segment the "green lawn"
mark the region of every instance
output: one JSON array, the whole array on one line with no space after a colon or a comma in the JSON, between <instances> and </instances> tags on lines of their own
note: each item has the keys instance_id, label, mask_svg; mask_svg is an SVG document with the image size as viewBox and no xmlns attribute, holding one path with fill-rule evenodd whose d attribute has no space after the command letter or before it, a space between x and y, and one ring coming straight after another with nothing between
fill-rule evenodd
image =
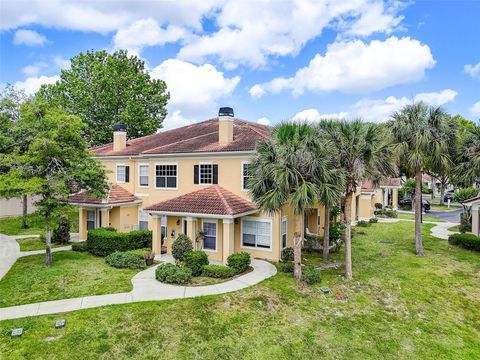
<instances>
[{"instance_id":1,"label":"green lawn","mask_svg":"<svg viewBox=\"0 0 480 360\"><path fill-rule=\"evenodd\" d=\"M50 268L44 265L45 255L34 255L20 258L0 282L0 307L4 307L29 303L90 295L97 295L110 293L127 292L132 289L131 278L139 271L128 269L117 269L109 266L105 263L104 258L94 256L89 254L70 251L53 253L53 264Z\"/></svg>"},{"instance_id":2,"label":"green lawn","mask_svg":"<svg viewBox=\"0 0 480 360\"><path fill-rule=\"evenodd\" d=\"M29 227L26 229L21 228L22 216L12 217L0 218L0 233L8 235L22 235L39 234L45 232L45 222L44 218L37 214L28 214L28 223ZM71 232L78 232L78 210L73 209L73 210L68 212L67 214L71 222ZM52 227L55 227L55 222L56 221L52 220Z\"/></svg>"},{"instance_id":3,"label":"green lawn","mask_svg":"<svg viewBox=\"0 0 480 360\"><path fill-rule=\"evenodd\" d=\"M431 210L455 210L459 208L459 206L455 206L451 205L449 209L447 205L433 204L431 204Z\"/></svg>"},{"instance_id":4,"label":"green lawn","mask_svg":"<svg viewBox=\"0 0 480 360\"><path fill-rule=\"evenodd\" d=\"M27 238L19 239L15 240L19 243L20 247L20 250L23 251L44 250L45 248L45 243L38 237L29 237ZM53 248L58 247L65 246L67 245L59 244L55 244L51 243Z\"/></svg>"},{"instance_id":5,"label":"green lawn","mask_svg":"<svg viewBox=\"0 0 480 360\"><path fill-rule=\"evenodd\" d=\"M400 219L413 220L415 219L415 215L414 214L400 213L398 215L399 220ZM444 220L432 216L424 215L423 216L423 221L440 222L444 222Z\"/></svg>"},{"instance_id":6,"label":"green lawn","mask_svg":"<svg viewBox=\"0 0 480 360\"><path fill-rule=\"evenodd\" d=\"M443 240L433 238L429 235L430 223L423 226L425 257L417 257L414 253L414 225L411 221L389 224L375 224L367 228L356 229L353 241L354 281L344 281L342 269L324 270L322 284L310 287L296 284L289 274L281 273L255 286L234 293L190 299L108 306L69 313L0 322L0 357L11 359L33 358L38 359L189 359L193 358L220 359L466 359L480 358L480 254L453 247ZM15 327L23 327L25 332L22 338L11 338L8 333ZM67 320L66 328L59 330L54 329L54 320L62 318ZM308 262L321 265L320 255L307 255ZM319 286L329 286L333 293L325 296L319 290ZM342 261L342 254L336 254L332 260Z\"/></svg>"},{"instance_id":7,"label":"green lawn","mask_svg":"<svg viewBox=\"0 0 480 360\"><path fill-rule=\"evenodd\" d=\"M459 232L460 231L459 226L460 225L456 225L456 226L451 227L446 230L451 231Z\"/></svg>"}]
</instances>

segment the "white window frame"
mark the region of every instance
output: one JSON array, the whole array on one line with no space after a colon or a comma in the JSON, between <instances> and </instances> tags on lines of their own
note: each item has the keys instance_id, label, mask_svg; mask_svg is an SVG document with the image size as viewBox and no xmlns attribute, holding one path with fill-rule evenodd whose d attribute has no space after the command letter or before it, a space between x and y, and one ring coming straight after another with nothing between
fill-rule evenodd
<instances>
[{"instance_id":1,"label":"white window frame","mask_svg":"<svg viewBox=\"0 0 480 360\"><path fill-rule=\"evenodd\" d=\"M281 220L281 225L280 232L281 236L280 241L281 239L281 245L282 249L288 247L288 216L283 216ZM285 240L286 238L285 245L286 246L283 246L283 235L285 235ZM283 231L283 223L285 223L286 224L285 229L285 234Z\"/></svg>"},{"instance_id":2,"label":"white window frame","mask_svg":"<svg viewBox=\"0 0 480 360\"><path fill-rule=\"evenodd\" d=\"M273 248L273 223L272 218L260 217L244 217L241 219L240 240L240 247L243 249L248 249L252 250L261 251L272 252ZM270 223L270 248L268 248L258 247L257 245L253 246L244 246L243 243L243 225L244 221L266 222Z\"/></svg>"},{"instance_id":3,"label":"white window frame","mask_svg":"<svg viewBox=\"0 0 480 360\"><path fill-rule=\"evenodd\" d=\"M126 167L125 163L116 163L116 182L119 183L125 183L126 177ZM123 180L119 180L118 173L118 169L119 167L123 167L124 169L124 178Z\"/></svg>"},{"instance_id":4,"label":"white window frame","mask_svg":"<svg viewBox=\"0 0 480 360\"><path fill-rule=\"evenodd\" d=\"M147 222L147 230L149 230L148 225L148 212L144 211L143 208L139 208L138 211L138 227L139 231L141 229L140 225L141 219L141 215L146 215L146 221L144 220L141 221Z\"/></svg>"},{"instance_id":5,"label":"white window frame","mask_svg":"<svg viewBox=\"0 0 480 360\"><path fill-rule=\"evenodd\" d=\"M92 222L92 220L89 220L89 212L93 212L94 216L93 215L93 220L94 225L93 229L96 229L97 227L97 213L96 209L87 209L86 220L86 228L88 232L88 223L91 222Z\"/></svg>"},{"instance_id":6,"label":"white window frame","mask_svg":"<svg viewBox=\"0 0 480 360\"><path fill-rule=\"evenodd\" d=\"M179 169L178 162L156 162L154 165L154 188L158 190L178 190L179 178ZM171 187L157 187L157 181L156 167L158 166L162 166L165 165L175 165L176 167L176 186L175 188Z\"/></svg>"},{"instance_id":7,"label":"white window frame","mask_svg":"<svg viewBox=\"0 0 480 360\"><path fill-rule=\"evenodd\" d=\"M206 220L202 220L202 232L204 228L204 224L208 223L211 224L215 224L216 231L215 240L215 250L209 249L204 248L204 244L203 242L204 240L202 238L202 249L203 251L215 253L218 252L218 230L219 232L218 222L214 219L204 219Z\"/></svg>"},{"instance_id":8,"label":"white window frame","mask_svg":"<svg viewBox=\"0 0 480 360\"><path fill-rule=\"evenodd\" d=\"M243 173L244 169L244 165L252 164L251 163L251 161L241 161L241 169L240 173L241 181L241 191L246 192L248 192L248 189L245 188L244 179L244 175Z\"/></svg>"},{"instance_id":9,"label":"white window frame","mask_svg":"<svg viewBox=\"0 0 480 360\"><path fill-rule=\"evenodd\" d=\"M148 163L139 163L138 166L138 187L141 188L149 188L150 182L150 164ZM147 185L142 185L141 182L141 167L145 167L146 165L147 169ZM178 169L177 170L178 172Z\"/></svg>"},{"instance_id":10,"label":"white window frame","mask_svg":"<svg viewBox=\"0 0 480 360\"><path fill-rule=\"evenodd\" d=\"M208 186L214 184L214 174L213 161L200 161L198 165L198 184L200 185L204 185ZM201 180L201 169L202 165L210 165L211 167L211 182L209 183L202 183Z\"/></svg>"}]
</instances>

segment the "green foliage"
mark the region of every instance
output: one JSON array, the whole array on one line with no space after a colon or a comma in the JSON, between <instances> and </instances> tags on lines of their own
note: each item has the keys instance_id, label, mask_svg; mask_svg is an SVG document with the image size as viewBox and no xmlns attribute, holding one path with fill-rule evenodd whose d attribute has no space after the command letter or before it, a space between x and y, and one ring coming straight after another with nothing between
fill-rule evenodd
<instances>
[{"instance_id":1,"label":"green foliage","mask_svg":"<svg viewBox=\"0 0 480 360\"><path fill-rule=\"evenodd\" d=\"M241 273L247 270L250 265L251 259L250 254L245 252L241 252L239 253L235 253L228 256L227 260L227 264L228 266L233 268L239 273Z\"/></svg>"},{"instance_id":2,"label":"green foliage","mask_svg":"<svg viewBox=\"0 0 480 360\"><path fill-rule=\"evenodd\" d=\"M456 174L455 178L456 182L465 186L475 183L480 183L480 126L473 124L469 126L461 128L464 131L460 133L461 137L458 156L456 160L457 165L455 171Z\"/></svg>"},{"instance_id":3,"label":"green foliage","mask_svg":"<svg viewBox=\"0 0 480 360\"><path fill-rule=\"evenodd\" d=\"M378 223L378 218L370 218L369 221L369 223L373 224L374 223Z\"/></svg>"},{"instance_id":4,"label":"green foliage","mask_svg":"<svg viewBox=\"0 0 480 360\"><path fill-rule=\"evenodd\" d=\"M304 247L307 252L312 252L318 249L319 249L322 244L322 238L318 235L312 234L308 234L310 235L305 235L304 240Z\"/></svg>"},{"instance_id":5,"label":"green foliage","mask_svg":"<svg viewBox=\"0 0 480 360\"><path fill-rule=\"evenodd\" d=\"M227 266L221 265L217 265L211 264L213 265L204 265L202 269L202 276L208 277L219 278L229 278L234 276L238 273L237 272L234 268Z\"/></svg>"},{"instance_id":6,"label":"green foliage","mask_svg":"<svg viewBox=\"0 0 480 360\"><path fill-rule=\"evenodd\" d=\"M192 276L192 272L189 268L185 267L180 267L173 264L168 263L166 264L162 264L158 266L155 272L156 279L162 282L176 284L184 284L190 281Z\"/></svg>"},{"instance_id":7,"label":"green foliage","mask_svg":"<svg viewBox=\"0 0 480 360\"><path fill-rule=\"evenodd\" d=\"M361 220L357 222L357 226L360 227L367 227L371 226L371 225L370 221L362 220Z\"/></svg>"},{"instance_id":8,"label":"green foliage","mask_svg":"<svg viewBox=\"0 0 480 360\"><path fill-rule=\"evenodd\" d=\"M161 80L152 79L142 60L135 56L128 56L127 52L122 50L110 54L104 50L81 53L71 59L71 68L61 70L60 82L50 85L43 85L38 94L52 104L80 117L88 126L81 132L91 146L105 144L112 141L112 127L117 124L127 125L127 135L130 139L152 134L162 127L162 123L167 113L166 106L169 96L165 82Z\"/></svg>"},{"instance_id":9,"label":"green foliage","mask_svg":"<svg viewBox=\"0 0 480 360\"><path fill-rule=\"evenodd\" d=\"M63 244L67 244L70 240L70 222L67 216L60 216L57 221L57 225L53 232L52 241L54 243Z\"/></svg>"},{"instance_id":10,"label":"green foliage","mask_svg":"<svg viewBox=\"0 0 480 360\"><path fill-rule=\"evenodd\" d=\"M453 200L460 203L464 203L465 201L470 199L474 197L479 193L479 189L472 187L466 187L468 188L463 188L456 192L453 196Z\"/></svg>"},{"instance_id":11,"label":"green foliage","mask_svg":"<svg viewBox=\"0 0 480 360\"><path fill-rule=\"evenodd\" d=\"M377 211L376 210L376 215L383 217L393 218L397 218L398 216L398 215L397 211L389 208L384 208L384 209Z\"/></svg>"},{"instance_id":12,"label":"green foliage","mask_svg":"<svg viewBox=\"0 0 480 360\"><path fill-rule=\"evenodd\" d=\"M383 204L381 203L375 203L374 205L375 209L379 210L383 208Z\"/></svg>"},{"instance_id":13,"label":"green foliage","mask_svg":"<svg viewBox=\"0 0 480 360\"><path fill-rule=\"evenodd\" d=\"M285 262L289 261L293 261L294 257L294 251L292 247L287 247L283 249L281 253L281 257L282 261L286 261Z\"/></svg>"},{"instance_id":14,"label":"green foliage","mask_svg":"<svg viewBox=\"0 0 480 360\"><path fill-rule=\"evenodd\" d=\"M472 234L453 234L449 236L448 241L451 245L459 245L466 249L477 251L480 251L480 237L477 236Z\"/></svg>"},{"instance_id":15,"label":"green foliage","mask_svg":"<svg viewBox=\"0 0 480 360\"><path fill-rule=\"evenodd\" d=\"M185 266L191 269L193 277L194 276L199 276L202 274L202 270L203 266L208 265L209 263L207 254L203 251L199 250L200 251L191 251L185 254L184 259L184 266Z\"/></svg>"},{"instance_id":16,"label":"green foliage","mask_svg":"<svg viewBox=\"0 0 480 360\"><path fill-rule=\"evenodd\" d=\"M472 231L472 227L471 218L469 215L470 214L465 212L461 214L460 215L460 220L459 231L462 233L470 232Z\"/></svg>"},{"instance_id":17,"label":"green foliage","mask_svg":"<svg viewBox=\"0 0 480 360\"><path fill-rule=\"evenodd\" d=\"M331 224L329 229L330 241L342 239L345 230L345 226L344 222L339 222L335 224Z\"/></svg>"},{"instance_id":18,"label":"green foliage","mask_svg":"<svg viewBox=\"0 0 480 360\"><path fill-rule=\"evenodd\" d=\"M181 234L173 241L172 246L172 255L176 262L184 262L186 254L192 251L193 249L193 245L191 240L187 235Z\"/></svg>"},{"instance_id":19,"label":"green foliage","mask_svg":"<svg viewBox=\"0 0 480 360\"><path fill-rule=\"evenodd\" d=\"M303 268L301 280L305 283L311 285L316 284L321 282L321 275L320 270L319 270L312 266L307 265Z\"/></svg>"},{"instance_id":20,"label":"green foliage","mask_svg":"<svg viewBox=\"0 0 480 360\"><path fill-rule=\"evenodd\" d=\"M131 250L127 251L131 254L135 254L133 255L140 257L138 258L144 259L144 255L146 254L150 254L151 253L151 249L149 248L140 248L138 249Z\"/></svg>"},{"instance_id":21,"label":"green foliage","mask_svg":"<svg viewBox=\"0 0 480 360\"><path fill-rule=\"evenodd\" d=\"M292 261L286 261L278 264L280 271L287 273L293 273L294 269L294 262Z\"/></svg>"},{"instance_id":22,"label":"green foliage","mask_svg":"<svg viewBox=\"0 0 480 360\"><path fill-rule=\"evenodd\" d=\"M143 268L145 267L145 261L137 256L138 255L127 252L116 251L112 253L105 257L105 260L107 264L113 267L120 268L128 268L132 269Z\"/></svg>"},{"instance_id":23,"label":"green foliage","mask_svg":"<svg viewBox=\"0 0 480 360\"><path fill-rule=\"evenodd\" d=\"M72 250L78 252L88 252L88 244L84 241L82 242L78 242L72 243Z\"/></svg>"},{"instance_id":24,"label":"green foliage","mask_svg":"<svg viewBox=\"0 0 480 360\"><path fill-rule=\"evenodd\" d=\"M152 242L152 232L148 230L138 230L125 233L121 233L114 231L107 230L103 228L99 228L88 231L87 236L87 244L89 251L93 254L101 256L106 256L116 251L120 251L122 252L136 249L151 248Z\"/></svg>"}]
</instances>

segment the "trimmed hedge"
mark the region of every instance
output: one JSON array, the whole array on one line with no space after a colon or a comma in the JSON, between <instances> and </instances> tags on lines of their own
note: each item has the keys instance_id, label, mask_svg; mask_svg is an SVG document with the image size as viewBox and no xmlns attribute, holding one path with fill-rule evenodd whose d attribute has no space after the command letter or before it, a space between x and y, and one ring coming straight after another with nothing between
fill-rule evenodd
<instances>
[{"instance_id":1,"label":"trimmed hedge","mask_svg":"<svg viewBox=\"0 0 480 360\"><path fill-rule=\"evenodd\" d=\"M320 270L319 270L312 266L306 266L302 268L302 273L301 280L305 283L310 285L314 284L322 282L321 281L321 277Z\"/></svg>"},{"instance_id":2,"label":"trimmed hedge","mask_svg":"<svg viewBox=\"0 0 480 360\"><path fill-rule=\"evenodd\" d=\"M87 252L88 250L87 243L85 242L74 242L76 243L72 243L72 251L81 252Z\"/></svg>"},{"instance_id":3,"label":"trimmed hedge","mask_svg":"<svg viewBox=\"0 0 480 360\"><path fill-rule=\"evenodd\" d=\"M121 252L126 251L143 248L151 248L152 244L152 232L148 230L138 230L125 233L120 233L110 229L100 228L99 228L88 231L87 237L87 245L90 253L101 256L106 256L114 252L119 251Z\"/></svg>"},{"instance_id":4,"label":"trimmed hedge","mask_svg":"<svg viewBox=\"0 0 480 360\"><path fill-rule=\"evenodd\" d=\"M193 245L191 240L187 235L181 234L173 241L172 246L172 255L176 262L181 262L185 261L185 257L187 253L191 252L193 249Z\"/></svg>"},{"instance_id":5,"label":"trimmed hedge","mask_svg":"<svg viewBox=\"0 0 480 360\"><path fill-rule=\"evenodd\" d=\"M234 268L228 266L220 265L204 265L202 269L202 276L217 278L229 278L234 276L238 273L237 272Z\"/></svg>"},{"instance_id":6,"label":"trimmed hedge","mask_svg":"<svg viewBox=\"0 0 480 360\"><path fill-rule=\"evenodd\" d=\"M151 249L147 248L139 248L141 249L136 249L128 251L128 253L133 254L137 256L142 259L144 259L144 254L150 254L152 252Z\"/></svg>"},{"instance_id":7,"label":"trimmed hedge","mask_svg":"<svg viewBox=\"0 0 480 360\"><path fill-rule=\"evenodd\" d=\"M192 277L192 273L190 269L185 267L180 267L174 264L166 263L168 264L163 264L157 267L155 274L157 280L162 282L176 284L184 284L188 282Z\"/></svg>"},{"instance_id":8,"label":"trimmed hedge","mask_svg":"<svg viewBox=\"0 0 480 360\"><path fill-rule=\"evenodd\" d=\"M361 220L357 222L356 226L361 227L368 227L372 224L368 221L364 220Z\"/></svg>"},{"instance_id":9,"label":"trimmed hedge","mask_svg":"<svg viewBox=\"0 0 480 360\"><path fill-rule=\"evenodd\" d=\"M378 218L370 218L369 221L369 223L378 223Z\"/></svg>"},{"instance_id":10,"label":"trimmed hedge","mask_svg":"<svg viewBox=\"0 0 480 360\"><path fill-rule=\"evenodd\" d=\"M246 271L249 266L251 261L250 254L245 252L241 252L239 253L235 253L230 255L227 259L227 264L228 266L233 268L239 273Z\"/></svg>"},{"instance_id":11,"label":"trimmed hedge","mask_svg":"<svg viewBox=\"0 0 480 360\"><path fill-rule=\"evenodd\" d=\"M145 261L136 255L129 252L117 252L112 253L105 257L105 262L109 265L116 268L128 268L132 269L143 268L145 267Z\"/></svg>"},{"instance_id":12,"label":"trimmed hedge","mask_svg":"<svg viewBox=\"0 0 480 360\"><path fill-rule=\"evenodd\" d=\"M189 268L192 272L193 277L194 276L200 276L202 273L202 269L204 266L209 264L208 258L207 254L203 251L199 250L200 251L192 251L187 253L184 257L184 265Z\"/></svg>"},{"instance_id":13,"label":"trimmed hedge","mask_svg":"<svg viewBox=\"0 0 480 360\"><path fill-rule=\"evenodd\" d=\"M462 233L460 234L453 234L449 236L448 241L451 245L459 245L466 249L477 251L480 251L480 237L477 236L472 234L466 234Z\"/></svg>"}]
</instances>

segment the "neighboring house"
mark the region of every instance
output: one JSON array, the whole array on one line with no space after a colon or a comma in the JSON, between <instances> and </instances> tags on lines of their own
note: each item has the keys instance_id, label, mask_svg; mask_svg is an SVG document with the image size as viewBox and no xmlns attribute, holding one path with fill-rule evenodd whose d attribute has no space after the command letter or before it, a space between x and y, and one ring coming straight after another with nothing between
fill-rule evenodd
<instances>
[{"instance_id":1,"label":"neighboring house","mask_svg":"<svg viewBox=\"0 0 480 360\"><path fill-rule=\"evenodd\" d=\"M364 181L361 185L361 190L359 195L357 195L357 220L366 220L374 216L375 204L379 203L384 207L388 206L395 210L398 208L398 191L401 187L401 178L389 178L381 183L379 187L375 187L372 181Z\"/></svg>"},{"instance_id":2,"label":"neighboring house","mask_svg":"<svg viewBox=\"0 0 480 360\"><path fill-rule=\"evenodd\" d=\"M18 216L23 215L23 203L22 198L15 198L11 199L0 199L0 218L3 217ZM27 214L33 213L36 209L34 203L35 199L28 197L27 204Z\"/></svg>"},{"instance_id":3,"label":"neighboring house","mask_svg":"<svg viewBox=\"0 0 480 360\"><path fill-rule=\"evenodd\" d=\"M471 207L472 223L472 233L475 235L480 236L480 196L477 196L464 202L463 204Z\"/></svg>"},{"instance_id":4,"label":"neighboring house","mask_svg":"<svg viewBox=\"0 0 480 360\"><path fill-rule=\"evenodd\" d=\"M172 242L182 233L195 240L201 230L205 236L198 246L207 252L210 259L225 262L227 257L234 252L247 251L255 257L268 259L276 261L280 259L282 249L291 245L294 234L294 215L292 209L285 205L279 214L267 214L259 211L251 200L247 188L249 176L249 164L258 141L269 139L271 131L270 127L234 118L232 108L220 108L219 117L179 128L127 141L124 127L116 126L113 143L90 149L109 171L109 180L112 185L107 197L101 200L93 198L87 194L76 194L70 197L70 202L79 206L80 239L86 239L88 229L104 226L111 226L121 231L129 231L135 229L150 229L153 233L153 252L160 255L162 244L170 254ZM323 207L317 206L307 211L303 219L305 231L318 234L323 230ZM352 203L352 216L356 217L357 207Z\"/></svg>"}]
</instances>

